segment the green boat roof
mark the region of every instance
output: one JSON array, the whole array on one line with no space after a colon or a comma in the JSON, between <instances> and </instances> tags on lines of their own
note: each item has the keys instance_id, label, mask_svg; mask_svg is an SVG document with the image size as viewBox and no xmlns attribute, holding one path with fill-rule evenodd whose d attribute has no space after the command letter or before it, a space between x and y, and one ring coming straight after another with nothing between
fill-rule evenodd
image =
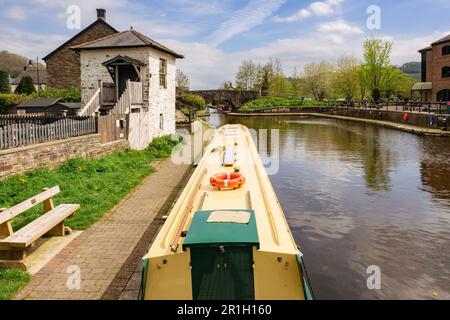
<instances>
[{"instance_id":1,"label":"green boat roof","mask_svg":"<svg viewBox=\"0 0 450 320\"><path fill-rule=\"evenodd\" d=\"M183 249L195 246L208 246L217 244L224 245L235 245L242 244L259 245L259 240L256 223L255 214L253 210L212 210L210 211L200 211L195 213L193 220L187 234L187 236L183 244ZM217 211L246 212L250 213L250 219L248 224L241 223L219 222L209 223L207 222L211 214Z\"/></svg>"}]
</instances>

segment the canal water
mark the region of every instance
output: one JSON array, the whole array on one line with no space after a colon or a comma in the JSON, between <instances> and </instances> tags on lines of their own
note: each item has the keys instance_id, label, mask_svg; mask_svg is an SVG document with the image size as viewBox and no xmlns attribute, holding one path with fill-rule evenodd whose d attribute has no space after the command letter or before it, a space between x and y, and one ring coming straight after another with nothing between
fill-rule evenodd
<instances>
[{"instance_id":1,"label":"canal water","mask_svg":"<svg viewBox=\"0 0 450 320\"><path fill-rule=\"evenodd\" d=\"M241 123L253 129L279 129L280 168L278 173L270 177L297 242L305 256L309 277L317 299L450 299L450 140L445 138L423 137L391 129L345 121L295 117L235 118L212 114L207 121L216 127L228 123ZM373 273L367 274L369 266L378 266L381 272L381 290L369 290L367 280ZM262 154L263 161L268 159Z\"/></svg>"}]
</instances>

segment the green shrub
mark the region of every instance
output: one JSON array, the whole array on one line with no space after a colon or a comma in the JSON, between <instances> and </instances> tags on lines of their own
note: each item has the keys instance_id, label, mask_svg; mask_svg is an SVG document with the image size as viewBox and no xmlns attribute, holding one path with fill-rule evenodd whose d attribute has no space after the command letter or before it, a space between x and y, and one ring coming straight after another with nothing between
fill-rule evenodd
<instances>
[{"instance_id":1,"label":"green shrub","mask_svg":"<svg viewBox=\"0 0 450 320\"><path fill-rule=\"evenodd\" d=\"M274 108L283 108L287 107L291 108L314 107L318 107L325 106L326 103L318 101L310 100L306 100L302 101L301 99L293 98L281 98L266 97L251 101L243 105L239 110L241 112L249 112L267 109Z\"/></svg>"},{"instance_id":2,"label":"green shrub","mask_svg":"<svg viewBox=\"0 0 450 320\"><path fill-rule=\"evenodd\" d=\"M21 103L25 100L25 97L23 95L11 94L0 94L0 113L4 112L7 107L17 105Z\"/></svg>"},{"instance_id":3,"label":"green shrub","mask_svg":"<svg viewBox=\"0 0 450 320\"><path fill-rule=\"evenodd\" d=\"M68 88L61 89L50 87L45 88L47 89L42 90L39 92L34 94L33 97L46 98L61 98L63 102L80 102L81 100L81 92L79 88L70 87Z\"/></svg>"},{"instance_id":4,"label":"green shrub","mask_svg":"<svg viewBox=\"0 0 450 320\"><path fill-rule=\"evenodd\" d=\"M0 94L4 93L6 94L11 93L11 89L9 81L9 72L6 70L0 70Z\"/></svg>"},{"instance_id":5,"label":"green shrub","mask_svg":"<svg viewBox=\"0 0 450 320\"><path fill-rule=\"evenodd\" d=\"M18 94L23 94L30 95L36 92L36 90L34 86L32 78L29 76L23 76L15 92Z\"/></svg>"},{"instance_id":6,"label":"green shrub","mask_svg":"<svg viewBox=\"0 0 450 320\"><path fill-rule=\"evenodd\" d=\"M169 157L174 147L178 145L181 141L179 140L174 140L169 136L164 136L166 137L162 137L154 139L150 145L148 146L147 151L148 151L153 154L157 158L165 158Z\"/></svg>"},{"instance_id":7,"label":"green shrub","mask_svg":"<svg viewBox=\"0 0 450 320\"><path fill-rule=\"evenodd\" d=\"M202 110L206 108L206 103L203 97L197 95L189 94L183 94L177 99L183 103L191 107Z\"/></svg>"}]
</instances>

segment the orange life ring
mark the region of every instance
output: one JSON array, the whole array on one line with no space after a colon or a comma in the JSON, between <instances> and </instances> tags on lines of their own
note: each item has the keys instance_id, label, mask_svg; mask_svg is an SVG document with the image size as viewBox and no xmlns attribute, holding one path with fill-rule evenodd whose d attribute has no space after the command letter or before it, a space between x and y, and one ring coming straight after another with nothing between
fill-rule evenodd
<instances>
[{"instance_id":1,"label":"orange life ring","mask_svg":"<svg viewBox=\"0 0 450 320\"><path fill-rule=\"evenodd\" d=\"M246 181L244 176L242 174L238 173L220 173L222 174L217 174L211 177L210 180L211 185L215 188L220 190L223 189L229 189L234 190L239 188L243 185L244 185Z\"/></svg>"},{"instance_id":2,"label":"orange life ring","mask_svg":"<svg viewBox=\"0 0 450 320\"><path fill-rule=\"evenodd\" d=\"M409 114L408 113L404 113L403 118L403 119L406 123L409 119Z\"/></svg>"}]
</instances>

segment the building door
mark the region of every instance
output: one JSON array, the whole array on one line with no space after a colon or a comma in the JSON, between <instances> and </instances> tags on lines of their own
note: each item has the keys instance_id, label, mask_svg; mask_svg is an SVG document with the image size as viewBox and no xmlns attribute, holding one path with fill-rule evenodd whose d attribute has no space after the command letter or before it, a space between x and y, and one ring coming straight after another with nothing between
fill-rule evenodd
<instances>
[{"instance_id":1,"label":"building door","mask_svg":"<svg viewBox=\"0 0 450 320\"><path fill-rule=\"evenodd\" d=\"M118 68L118 90L119 98L121 97L126 88L126 84L128 80L135 82L139 82L140 80L138 75L133 65L119 65Z\"/></svg>"},{"instance_id":2,"label":"building door","mask_svg":"<svg viewBox=\"0 0 450 320\"><path fill-rule=\"evenodd\" d=\"M228 247L222 246L217 246L213 247L191 247L193 300L254 300L253 252L252 246L232 246Z\"/></svg>"}]
</instances>

